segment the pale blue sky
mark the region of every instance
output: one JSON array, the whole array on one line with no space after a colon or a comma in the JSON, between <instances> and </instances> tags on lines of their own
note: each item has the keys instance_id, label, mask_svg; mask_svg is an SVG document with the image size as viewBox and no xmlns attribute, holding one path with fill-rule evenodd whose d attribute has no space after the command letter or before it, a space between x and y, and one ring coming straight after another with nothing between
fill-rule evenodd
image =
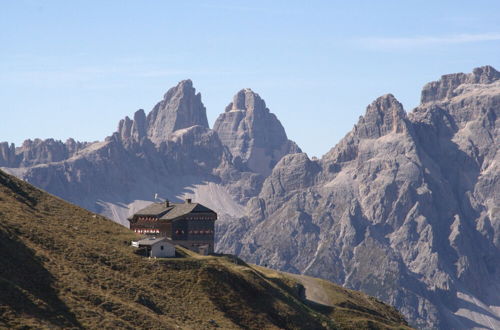
<instances>
[{"instance_id":1,"label":"pale blue sky","mask_svg":"<svg viewBox=\"0 0 500 330\"><path fill-rule=\"evenodd\" d=\"M54 1L0 0L0 141L20 143L27 138L56 138L64 140L69 137L84 141L101 140L116 130L118 120L142 107L147 113L167 90L183 79L190 78L201 93L211 125L240 88L249 87L261 95L283 124L289 137L311 156L321 156L337 143L353 126L374 98L387 93L395 94L408 112L418 104L422 85L447 73L469 72L475 67L489 64L500 70L500 1L177 1Z\"/></svg>"}]
</instances>

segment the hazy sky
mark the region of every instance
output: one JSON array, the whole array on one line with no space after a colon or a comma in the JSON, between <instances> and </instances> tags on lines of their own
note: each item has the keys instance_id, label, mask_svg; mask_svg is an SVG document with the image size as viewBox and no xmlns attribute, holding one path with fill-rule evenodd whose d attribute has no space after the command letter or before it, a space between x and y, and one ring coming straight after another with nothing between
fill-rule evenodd
<instances>
[{"instance_id":1,"label":"hazy sky","mask_svg":"<svg viewBox=\"0 0 500 330\"><path fill-rule=\"evenodd\" d=\"M189 1L46 1L0 0L0 141L20 143L27 138L74 138L83 141L101 140L115 131L119 120L141 108L148 112L167 90L183 79L190 78L202 96L211 125L240 88L250 87L260 95L283 124L289 137L311 156L321 156L337 143L353 126L374 98L387 93L395 94L408 112L419 103L421 86L447 73L469 72L475 67L489 64L500 70L500 1Z\"/></svg>"}]
</instances>

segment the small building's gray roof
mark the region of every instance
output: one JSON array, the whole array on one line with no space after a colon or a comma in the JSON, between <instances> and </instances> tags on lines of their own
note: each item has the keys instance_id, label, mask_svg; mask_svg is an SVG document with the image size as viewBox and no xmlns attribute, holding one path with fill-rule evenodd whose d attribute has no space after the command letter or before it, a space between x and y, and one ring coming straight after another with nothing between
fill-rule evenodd
<instances>
[{"instance_id":1,"label":"small building's gray roof","mask_svg":"<svg viewBox=\"0 0 500 330\"><path fill-rule=\"evenodd\" d=\"M159 203L153 203L135 213L134 217L135 216L154 216L164 220L171 220L184 215L191 213L215 213L214 211L206 207L199 203L170 203L167 207L164 201Z\"/></svg>"},{"instance_id":2,"label":"small building's gray roof","mask_svg":"<svg viewBox=\"0 0 500 330\"><path fill-rule=\"evenodd\" d=\"M165 242L167 241L166 237L160 237L158 238L154 237L152 238L148 238L142 239L137 242L139 246L152 246L160 242L165 241Z\"/></svg>"}]
</instances>

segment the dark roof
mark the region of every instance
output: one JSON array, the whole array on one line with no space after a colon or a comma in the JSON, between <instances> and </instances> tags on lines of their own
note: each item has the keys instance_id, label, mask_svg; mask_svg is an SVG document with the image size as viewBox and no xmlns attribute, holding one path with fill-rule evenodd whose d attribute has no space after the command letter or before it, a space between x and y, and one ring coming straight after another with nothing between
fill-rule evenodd
<instances>
[{"instance_id":1,"label":"dark roof","mask_svg":"<svg viewBox=\"0 0 500 330\"><path fill-rule=\"evenodd\" d=\"M169 207L166 207L165 202L160 202L162 203L151 203L151 204L135 213L135 215L146 216L160 216L164 213L174 208L174 204L172 203L171 202Z\"/></svg>"},{"instance_id":2,"label":"dark roof","mask_svg":"<svg viewBox=\"0 0 500 330\"><path fill-rule=\"evenodd\" d=\"M164 220L171 220L184 215L191 213L215 213L214 211L198 203L169 203L168 208L164 202L159 203L153 203L135 213L134 217L135 216L154 216Z\"/></svg>"}]
</instances>

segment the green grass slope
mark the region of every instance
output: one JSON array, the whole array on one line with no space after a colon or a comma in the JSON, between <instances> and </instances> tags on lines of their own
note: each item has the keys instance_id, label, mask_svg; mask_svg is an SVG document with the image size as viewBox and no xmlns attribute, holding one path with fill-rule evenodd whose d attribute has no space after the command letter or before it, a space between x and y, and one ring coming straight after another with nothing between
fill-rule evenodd
<instances>
[{"instance_id":1,"label":"green grass slope","mask_svg":"<svg viewBox=\"0 0 500 330\"><path fill-rule=\"evenodd\" d=\"M225 256L200 256L183 249L178 250L183 257L172 259L147 259L136 255L128 242L137 238L134 233L121 226L37 189L28 184L0 171L0 328L117 328L208 329L217 328L232 329L243 328L248 329L407 328L406 323L399 313L385 304L355 305L360 301L347 298L353 294L364 295L327 284L329 294L341 305L322 305L302 299L300 280L291 276L264 268L245 264L240 260Z\"/></svg>"}]
</instances>

